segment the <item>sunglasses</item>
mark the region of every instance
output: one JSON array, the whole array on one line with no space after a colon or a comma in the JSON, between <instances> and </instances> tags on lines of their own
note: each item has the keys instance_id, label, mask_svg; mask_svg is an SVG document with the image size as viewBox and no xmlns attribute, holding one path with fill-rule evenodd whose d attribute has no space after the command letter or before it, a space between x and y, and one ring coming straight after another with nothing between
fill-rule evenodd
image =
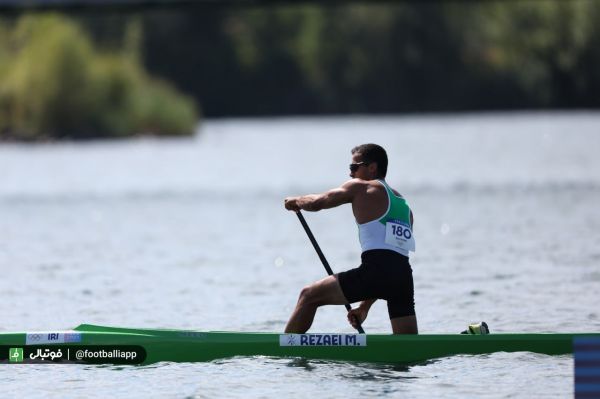
<instances>
[{"instance_id":1,"label":"sunglasses","mask_svg":"<svg viewBox=\"0 0 600 399\"><path fill-rule=\"evenodd\" d=\"M363 162L353 163L349 165L350 172L355 172L358 170L360 166L365 165L365 166L369 165L369 162L367 162L361 161Z\"/></svg>"}]
</instances>

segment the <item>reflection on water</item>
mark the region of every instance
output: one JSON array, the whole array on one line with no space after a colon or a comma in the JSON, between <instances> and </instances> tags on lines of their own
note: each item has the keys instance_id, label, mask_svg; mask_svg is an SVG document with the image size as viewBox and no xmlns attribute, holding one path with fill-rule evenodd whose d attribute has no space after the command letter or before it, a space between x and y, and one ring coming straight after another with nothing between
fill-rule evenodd
<instances>
[{"instance_id":1,"label":"reflection on water","mask_svg":"<svg viewBox=\"0 0 600 399\"><path fill-rule=\"evenodd\" d=\"M433 364L434 360L407 365L393 364L383 364L355 362L327 360L309 359L300 357L290 359L285 365L289 367L300 368L306 371L313 372L319 372L324 368L340 370L339 377L369 381L369 380L402 379L414 379L419 377L409 374L412 366L416 365L423 366L427 364Z\"/></svg>"},{"instance_id":2,"label":"reflection on water","mask_svg":"<svg viewBox=\"0 0 600 399\"><path fill-rule=\"evenodd\" d=\"M364 363L354 365L353 369L345 368L345 371L340 374L340 377L350 379L356 379L366 381L376 381L395 380L393 381L416 379L420 377L414 375L410 375L410 366L392 365L375 367L371 364Z\"/></svg>"},{"instance_id":3,"label":"reflection on water","mask_svg":"<svg viewBox=\"0 0 600 399\"><path fill-rule=\"evenodd\" d=\"M317 369L314 365L321 363L322 365L322 362L314 361L304 358L292 358L286 365L289 367L299 368L303 369L307 371L313 371Z\"/></svg>"}]
</instances>

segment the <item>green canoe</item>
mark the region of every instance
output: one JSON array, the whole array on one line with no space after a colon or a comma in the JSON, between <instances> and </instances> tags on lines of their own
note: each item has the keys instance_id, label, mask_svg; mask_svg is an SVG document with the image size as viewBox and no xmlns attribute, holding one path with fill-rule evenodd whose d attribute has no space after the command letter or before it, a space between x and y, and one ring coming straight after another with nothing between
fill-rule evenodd
<instances>
[{"instance_id":1,"label":"green canoe","mask_svg":"<svg viewBox=\"0 0 600 399\"><path fill-rule=\"evenodd\" d=\"M313 359L401 364L413 363L460 354L478 354L526 351L550 355L569 354L573 352L573 341L575 337L600 337L600 333L585 334L581 333L529 333L472 335L450 334L396 335L372 334L289 334L267 333L215 332L137 329L98 326L83 324L70 331L6 333L0 333L0 363L56 361L73 362L149 364L159 362L201 362L240 356L297 357ZM126 362L120 361L116 358L133 347L143 352L132 361ZM104 355L84 359L74 358L74 354L86 349L88 354L97 349L103 349Z\"/></svg>"}]
</instances>

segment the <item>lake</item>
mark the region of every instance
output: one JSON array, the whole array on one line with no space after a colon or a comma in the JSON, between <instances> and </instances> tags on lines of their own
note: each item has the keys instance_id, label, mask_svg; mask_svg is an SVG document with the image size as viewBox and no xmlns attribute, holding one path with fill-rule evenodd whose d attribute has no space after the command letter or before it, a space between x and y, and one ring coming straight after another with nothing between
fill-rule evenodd
<instances>
[{"instance_id":1,"label":"lake","mask_svg":"<svg viewBox=\"0 0 600 399\"><path fill-rule=\"evenodd\" d=\"M318 192L341 185L347 178L352 146L372 141L386 147L390 160L387 181L407 198L414 211L417 251L411 258L414 273L416 310L421 334L461 332L470 323L485 320L493 332L600 332L600 112L505 113L407 116L369 116L207 120L194 137L173 139L144 138L118 141L0 145L0 250L2 331L60 330L87 323L134 327L243 331L282 331L301 288L326 273L294 214L283 210L284 197ZM236 358L196 364L159 364L145 367L60 365L1 366L3 392L9 396L210 398L215 397L261 398L285 395L291 397L573 397L573 359L569 356L553 357L528 353L498 353L479 356L457 356L416 365L400 366L266 358ZM361 259L357 231L349 206L304 215L335 272L355 267ZM319 309L311 332L352 332L341 305ZM385 302L377 301L363 327L370 333L390 333Z\"/></svg>"}]
</instances>

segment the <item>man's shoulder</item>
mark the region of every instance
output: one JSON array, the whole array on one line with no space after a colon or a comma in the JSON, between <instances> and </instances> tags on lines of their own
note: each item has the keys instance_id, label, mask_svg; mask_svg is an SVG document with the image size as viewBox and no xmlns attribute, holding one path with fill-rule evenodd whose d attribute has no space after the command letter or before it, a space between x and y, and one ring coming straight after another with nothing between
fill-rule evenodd
<instances>
[{"instance_id":1,"label":"man's shoulder","mask_svg":"<svg viewBox=\"0 0 600 399\"><path fill-rule=\"evenodd\" d=\"M349 189L366 189L372 186L374 181L370 181L357 178L355 178L348 180L342 184L342 187Z\"/></svg>"},{"instance_id":2,"label":"man's shoulder","mask_svg":"<svg viewBox=\"0 0 600 399\"><path fill-rule=\"evenodd\" d=\"M365 180L357 178L353 178L345 182L342 186L342 188L356 195L367 194L372 194L381 191L385 191L385 187L377 180Z\"/></svg>"},{"instance_id":3,"label":"man's shoulder","mask_svg":"<svg viewBox=\"0 0 600 399\"><path fill-rule=\"evenodd\" d=\"M392 191L393 194L398 197L403 198L403 197L395 188L391 187L387 181L385 181L385 185L388 189Z\"/></svg>"}]
</instances>

